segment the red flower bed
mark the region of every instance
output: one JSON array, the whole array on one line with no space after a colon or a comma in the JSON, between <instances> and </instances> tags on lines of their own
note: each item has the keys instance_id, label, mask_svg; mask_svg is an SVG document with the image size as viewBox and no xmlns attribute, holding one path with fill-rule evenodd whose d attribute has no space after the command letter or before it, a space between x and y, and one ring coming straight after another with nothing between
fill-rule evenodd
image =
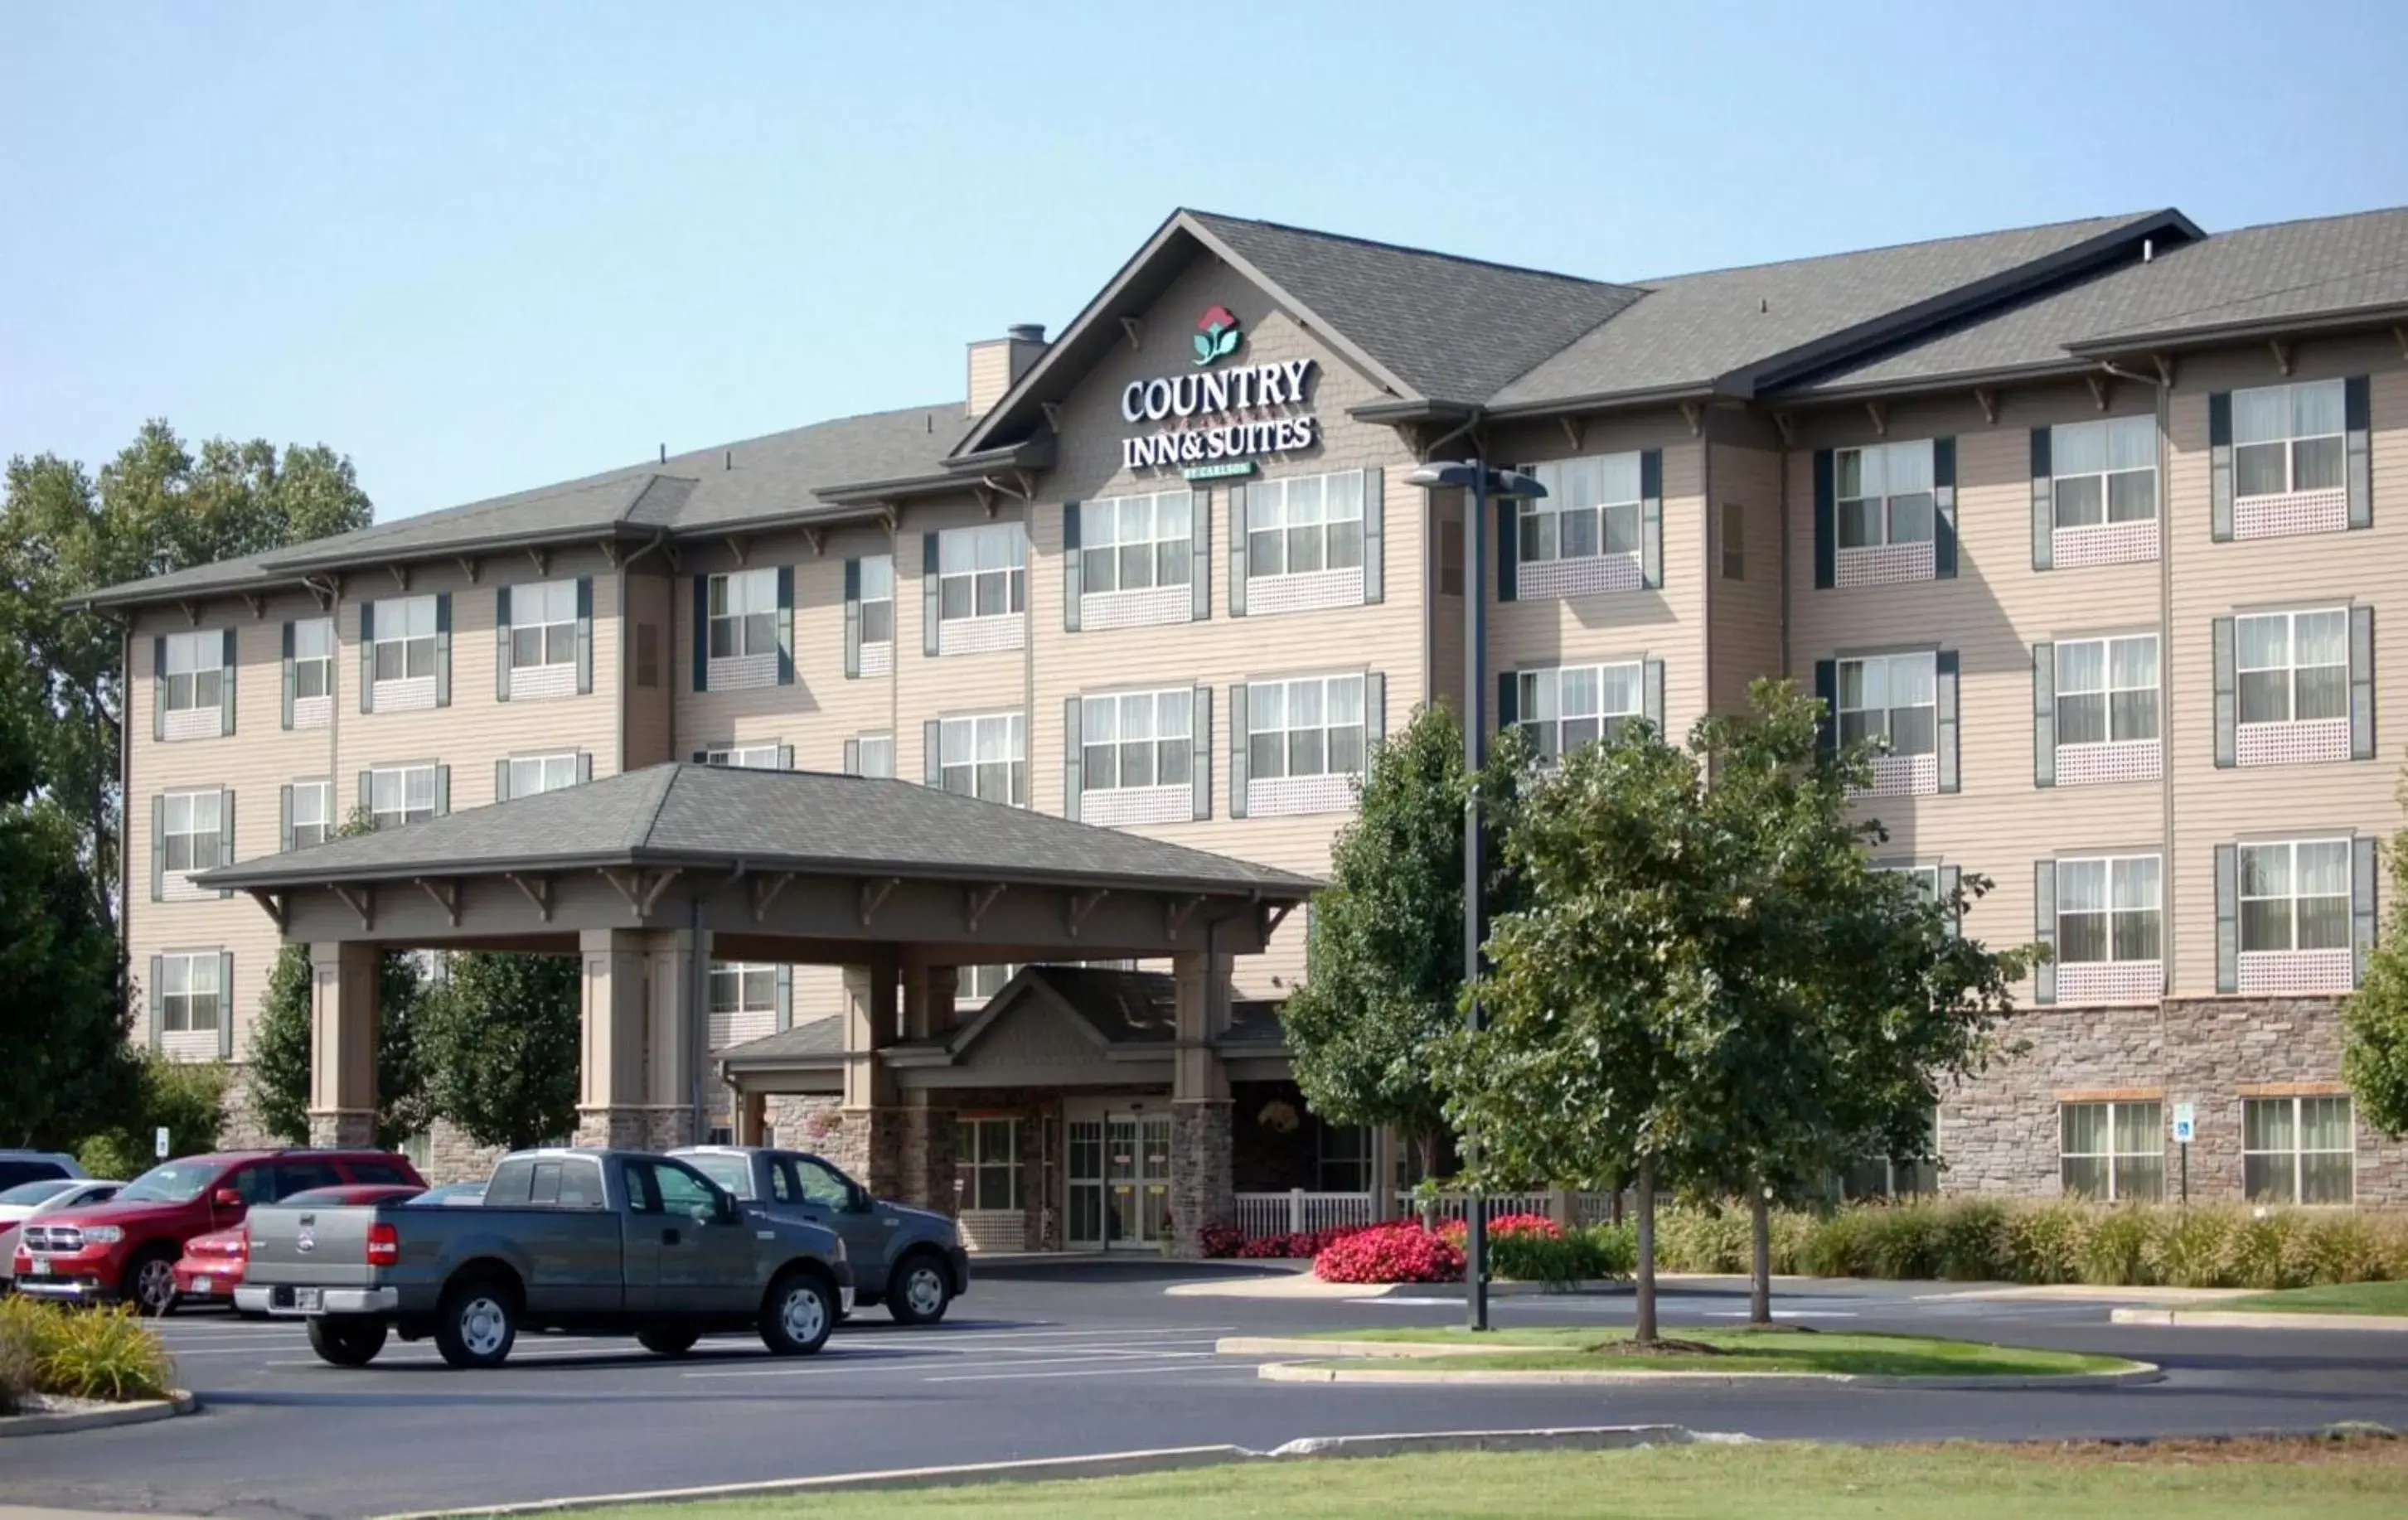
<instances>
[{"instance_id":1,"label":"red flower bed","mask_svg":"<svg viewBox=\"0 0 2408 1520\"><path fill-rule=\"evenodd\" d=\"M1201 1240L1206 1256L1244 1259L1312 1259L1335 1241L1363 1226L1345 1226L1301 1232L1283 1232L1250 1237L1235 1226L1219 1226L1207 1227Z\"/></svg>"},{"instance_id":2,"label":"red flower bed","mask_svg":"<svg viewBox=\"0 0 2408 1520\"><path fill-rule=\"evenodd\" d=\"M1490 1239L1517 1234L1533 1234L1551 1239L1561 1239L1561 1227L1550 1217L1530 1213L1496 1215L1489 1220L1487 1233ZM1439 1232L1459 1247L1468 1234L1468 1226L1462 1219L1443 1221Z\"/></svg>"},{"instance_id":3,"label":"red flower bed","mask_svg":"<svg viewBox=\"0 0 2408 1520\"><path fill-rule=\"evenodd\" d=\"M1423 1229L1417 1223L1400 1222L1356 1230L1329 1244L1315 1256L1314 1274L1326 1282L1357 1283L1447 1283L1462 1281L1464 1257L1461 1248L1442 1236Z\"/></svg>"}]
</instances>

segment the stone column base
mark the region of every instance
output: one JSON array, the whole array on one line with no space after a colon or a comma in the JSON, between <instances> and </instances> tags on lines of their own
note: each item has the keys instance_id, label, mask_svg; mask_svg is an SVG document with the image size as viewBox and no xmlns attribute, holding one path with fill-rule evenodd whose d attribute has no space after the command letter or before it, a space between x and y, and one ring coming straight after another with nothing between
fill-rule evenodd
<instances>
[{"instance_id":1,"label":"stone column base","mask_svg":"<svg viewBox=\"0 0 2408 1520\"><path fill-rule=\"evenodd\" d=\"M1172 1255L1187 1258L1202 1257L1201 1233L1207 1226L1236 1223L1232 1163L1232 1101L1226 1099L1174 1099L1171 1105L1173 1126L1171 1202Z\"/></svg>"},{"instance_id":2,"label":"stone column base","mask_svg":"<svg viewBox=\"0 0 2408 1520\"><path fill-rule=\"evenodd\" d=\"M377 1114L371 1111L314 1111L308 1113L309 1140L312 1147L355 1149L375 1147L376 1142Z\"/></svg>"},{"instance_id":3,"label":"stone column base","mask_svg":"<svg viewBox=\"0 0 2408 1520\"><path fill-rule=\"evenodd\" d=\"M624 1106L612 1108L580 1108L574 1140L579 1146L643 1151L663 1151L695 1143L693 1111L685 1106L659 1108Z\"/></svg>"}]
</instances>

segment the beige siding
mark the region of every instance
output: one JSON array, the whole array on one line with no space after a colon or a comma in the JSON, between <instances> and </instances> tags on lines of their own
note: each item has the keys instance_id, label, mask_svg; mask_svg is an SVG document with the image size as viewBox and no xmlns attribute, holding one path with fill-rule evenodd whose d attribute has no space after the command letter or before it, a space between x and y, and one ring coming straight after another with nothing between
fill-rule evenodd
<instances>
[{"instance_id":1,"label":"beige siding","mask_svg":"<svg viewBox=\"0 0 2408 1520\"><path fill-rule=\"evenodd\" d=\"M1709 474L1711 498L1706 504L1706 572L1710 610L1708 707L1715 712L1745 711L1748 684L1758 677L1783 673L1781 587L1781 454L1773 449L1716 440L1713 442ZM1726 514L1735 508L1740 515L1740 581L1724 579Z\"/></svg>"}]
</instances>

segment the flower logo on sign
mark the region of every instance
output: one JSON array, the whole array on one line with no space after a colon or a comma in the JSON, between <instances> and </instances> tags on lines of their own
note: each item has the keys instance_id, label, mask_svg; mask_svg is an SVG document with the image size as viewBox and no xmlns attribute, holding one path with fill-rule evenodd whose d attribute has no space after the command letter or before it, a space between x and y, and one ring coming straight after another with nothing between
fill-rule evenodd
<instances>
[{"instance_id":1,"label":"flower logo on sign","mask_svg":"<svg viewBox=\"0 0 2408 1520\"><path fill-rule=\"evenodd\" d=\"M1194 362L1198 366L1209 366L1235 352L1240 341L1241 333L1236 316L1224 307L1215 304L1199 318L1193 341L1196 356Z\"/></svg>"}]
</instances>

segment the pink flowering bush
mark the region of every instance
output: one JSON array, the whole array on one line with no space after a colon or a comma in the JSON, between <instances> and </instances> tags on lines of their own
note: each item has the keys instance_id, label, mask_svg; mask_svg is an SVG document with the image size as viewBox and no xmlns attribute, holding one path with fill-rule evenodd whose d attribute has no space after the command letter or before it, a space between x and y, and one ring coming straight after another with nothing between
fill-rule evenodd
<instances>
[{"instance_id":1,"label":"pink flowering bush","mask_svg":"<svg viewBox=\"0 0 2408 1520\"><path fill-rule=\"evenodd\" d=\"M1529 1235L1560 1240L1563 1231L1553 1219L1543 1215L1529 1213L1495 1215L1488 1221L1487 1235L1492 1240L1510 1236ZM1469 1230L1465 1220L1454 1219L1441 1223L1440 1233L1458 1247L1462 1244Z\"/></svg>"},{"instance_id":2,"label":"pink flowering bush","mask_svg":"<svg viewBox=\"0 0 2408 1520\"><path fill-rule=\"evenodd\" d=\"M1462 1248L1444 1237L1424 1229L1417 1222L1399 1222L1355 1230L1326 1245L1314 1259L1314 1274L1325 1281L1348 1283L1448 1283L1462 1281L1465 1262Z\"/></svg>"}]
</instances>

